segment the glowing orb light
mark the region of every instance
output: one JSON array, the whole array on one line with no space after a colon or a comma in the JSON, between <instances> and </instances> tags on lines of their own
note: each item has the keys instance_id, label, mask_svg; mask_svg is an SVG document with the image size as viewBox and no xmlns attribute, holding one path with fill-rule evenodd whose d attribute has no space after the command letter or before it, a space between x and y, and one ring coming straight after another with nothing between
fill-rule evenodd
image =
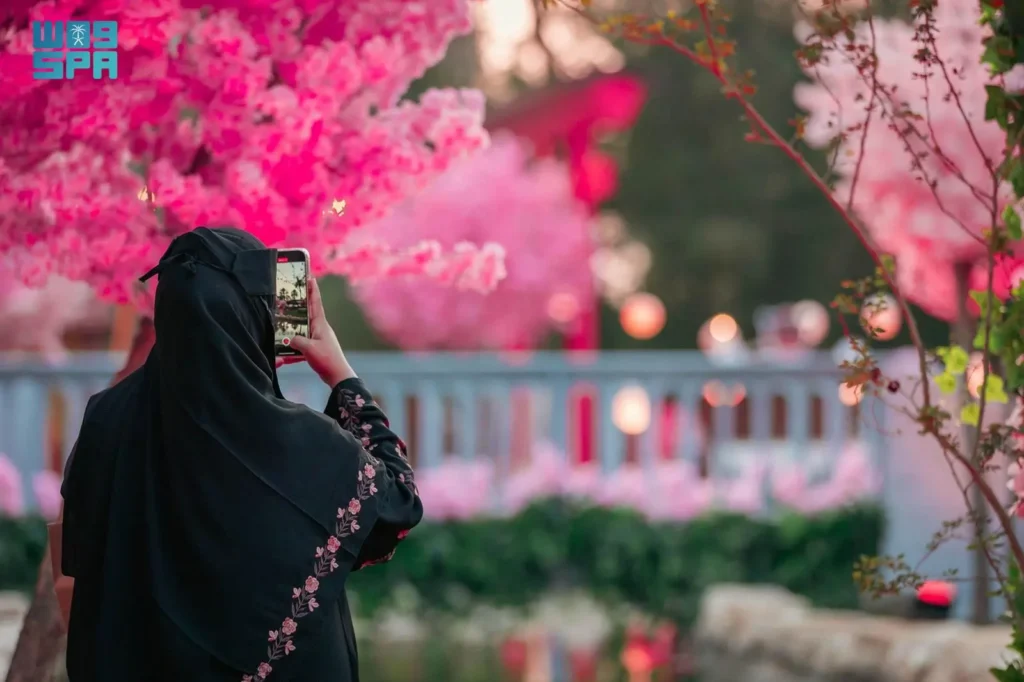
<instances>
[{"instance_id":1,"label":"glowing orb light","mask_svg":"<svg viewBox=\"0 0 1024 682\"><path fill-rule=\"evenodd\" d=\"M644 389L638 386L627 386L617 392L612 401L612 422L619 430L628 435L638 435L644 433L650 425L651 419L651 406L649 397Z\"/></svg>"},{"instance_id":2,"label":"glowing orb light","mask_svg":"<svg viewBox=\"0 0 1024 682\"><path fill-rule=\"evenodd\" d=\"M889 295L877 295L866 298L861 309L861 325L870 336L882 341L892 340L899 332L902 326L902 316L895 299Z\"/></svg>"},{"instance_id":3,"label":"glowing orb light","mask_svg":"<svg viewBox=\"0 0 1024 682\"><path fill-rule=\"evenodd\" d=\"M620 311L620 323L625 332L631 337L641 340L648 340L658 335L665 326L667 316L665 307L661 300L655 295L641 292L630 295L623 304Z\"/></svg>"},{"instance_id":4,"label":"glowing orb light","mask_svg":"<svg viewBox=\"0 0 1024 682\"><path fill-rule=\"evenodd\" d=\"M794 304L790 311L792 321L798 332L800 342L809 347L815 347L824 341L828 334L830 324L828 311L821 303L811 300L805 300Z\"/></svg>"}]
</instances>

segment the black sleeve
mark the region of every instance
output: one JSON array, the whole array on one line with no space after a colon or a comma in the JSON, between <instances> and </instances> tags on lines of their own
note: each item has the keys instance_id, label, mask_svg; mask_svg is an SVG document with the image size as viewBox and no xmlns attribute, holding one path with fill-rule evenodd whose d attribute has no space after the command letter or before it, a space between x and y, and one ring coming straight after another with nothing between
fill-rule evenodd
<instances>
[{"instance_id":1,"label":"black sleeve","mask_svg":"<svg viewBox=\"0 0 1024 682\"><path fill-rule=\"evenodd\" d=\"M364 448L383 463L386 471L383 480L376 481L381 489L379 515L369 535L363 544L353 570L390 560L395 552L397 545L422 518L423 510L414 479L414 473L408 461L405 443L390 429L388 419L360 379L354 378L343 381L332 391L325 413L338 420L341 426L358 438Z\"/></svg>"}]
</instances>

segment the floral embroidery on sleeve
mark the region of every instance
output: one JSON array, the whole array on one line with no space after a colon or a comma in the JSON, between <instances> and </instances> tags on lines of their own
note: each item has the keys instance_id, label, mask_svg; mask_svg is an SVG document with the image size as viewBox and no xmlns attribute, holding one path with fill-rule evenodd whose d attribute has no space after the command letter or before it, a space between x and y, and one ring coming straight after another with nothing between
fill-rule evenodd
<instances>
[{"instance_id":1,"label":"floral embroidery on sleeve","mask_svg":"<svg viewBox=\"0 0 1024 682\"><path fill-rule=\"evenodd\" d=\"M339 422L345 429L361 440L363 447L369 447L370 443L369 434L372 429L372 425L361 420L360 415L361 411L367 402L362 395L346 389L339 389Z\"/></svg>"},{"instance_id":2,"label":"floral embroidery on sleeve","mask_svg":"<svg viewBox=\"0 0 1024 682\"><path fill-rule=\"evenodd\" d=\"M377 407L373 400L367 401L360 393L347 389L339 389L339 423L348 431L359 438L364 448L371 452L378 448L378 443L371 444L371 434L373 430L373 424L363 419L362 412L366 406ZM406 471L397 474L397 479L411 490L415 496L419 494L414 478L414 473L411 468L406 467ZM397 444L396 452L403 462L408 462L407 445L399 438L395 437ZM386 418L382 423L387 427Z\"/></svg>"},{"instance_id":3,"label":"floral embroidery on sleeve","mask_svg":"<svg viewBox=\"0 0 1024 682\"><path fill-rule=\"evenodd\" d=\"M313 612L319 605L315 596L321 580L339 567L336 556L341 546L340 539L350 536L360 529L358 521L363 502L379 492L374 481L380 461L365 452L367 462L358 473L356 494L345 507L337 510L335 534L329 537L324 546L316 548L312 572L301 587L293 588L290 615L283 620L279 629L268 631L268 659L259 664L256 675L243 675L240 682L254 682L266 680L273 671L272 663L295 651L294 636L298 628L298 621Z\"/></svg>"},{"instance_id":4,"label":"floral embroidery on sleeve","mask_svg":"<svg viewBox=\"0 0 1024 682\"><path fill-rule=\"evenodd\" d=\"M362 563L357 567L361 569L370 566L385 563L391 560L394 556L397 550L398 549L392 549L389 553L377 559L366 561ZM403 539L404 535L400 533L399 536L399 540ZM402 532L407 534L407 530Z\"/></svg>"}]
</instances>

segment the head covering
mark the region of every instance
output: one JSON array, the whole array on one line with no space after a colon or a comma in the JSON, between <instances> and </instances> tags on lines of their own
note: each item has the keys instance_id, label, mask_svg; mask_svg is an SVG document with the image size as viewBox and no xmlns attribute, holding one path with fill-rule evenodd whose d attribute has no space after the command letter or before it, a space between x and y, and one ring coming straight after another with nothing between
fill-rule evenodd
<instances>
[{"instance_id":1,"label":"head covering","mask_svg":"<svg viewBox=\"0 0 1024 682\"><path fill-rule=\"evenodd\" d=\"M130 680L152 679L152 624L158 617L170 621L188 638L230 667L250 674L266 655L267 632L279 624L293 592L308 577L310 548L320 546L334 529L337 510L355 496L361 454L357 442L330 417L284 400L278 387L273 356L273 302L275 253L246 232L228 228L200 228L176 238L155 270L160 274L155 303L156 346L142 368L90 400L77 446L65 472L63 572L76 578L69 636L68 667L73 679ZM377 516L375 498L365 503L357 531L340 542L354 558ZM318 596L322 604L336 601L343 591L344 570L321 583ZM314 631L322 609L305 617L303 631Z\"/></svg>"}]
</instances>

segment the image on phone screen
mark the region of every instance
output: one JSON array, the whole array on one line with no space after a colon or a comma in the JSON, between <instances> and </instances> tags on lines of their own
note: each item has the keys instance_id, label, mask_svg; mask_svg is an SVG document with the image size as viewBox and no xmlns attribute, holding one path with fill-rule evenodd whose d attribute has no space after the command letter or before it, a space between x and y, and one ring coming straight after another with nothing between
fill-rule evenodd
<instances>
[{"instance_id":1,"label":"image on phone screen","mask_svg":"<svg viewBox=\"0 0 1024 682\"><path fill-rule=\"evenodd\" d=\"M275 349L277 355L296 355L297 351L292 350L287 343L293 336L308 336L309 323L308 300L308 263L302 251L279 251L276 273Z\"/></svg>"}]
</instances>

